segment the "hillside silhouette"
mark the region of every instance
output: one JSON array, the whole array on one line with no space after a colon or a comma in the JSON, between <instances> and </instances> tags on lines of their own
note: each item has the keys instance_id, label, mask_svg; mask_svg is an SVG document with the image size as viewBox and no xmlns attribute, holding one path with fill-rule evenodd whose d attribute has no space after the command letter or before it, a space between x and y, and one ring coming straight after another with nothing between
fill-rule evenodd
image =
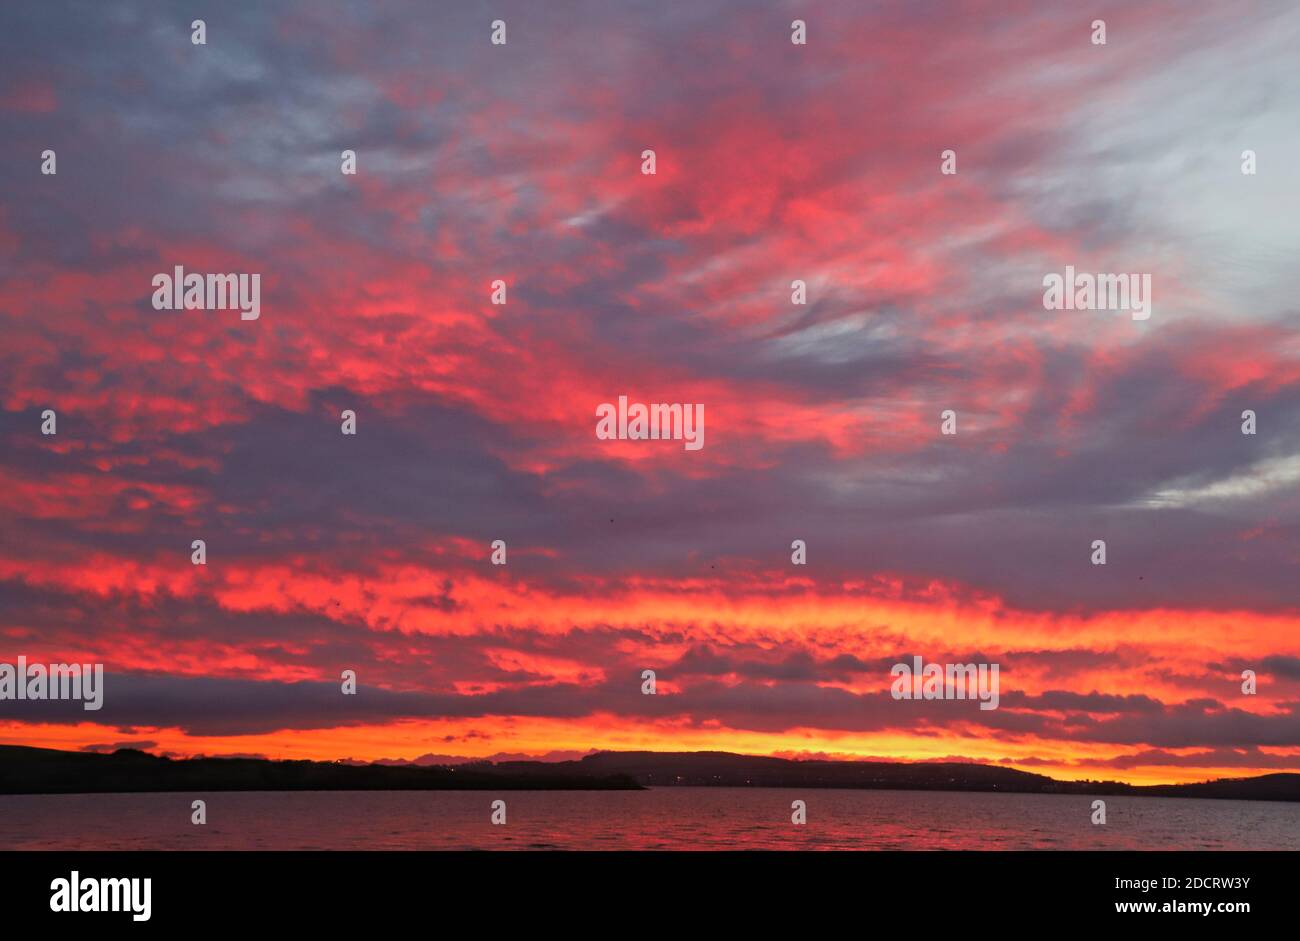
<instances>
[{"instance_id":1,"label":"hillside silhouette","mask_svg":"<svg viewBox=\"0 0 1300 941\"><path fill-rule=\"evenodd\" d=\"M1139 786L1110 781L1063 781L1016 769L969 763L909 763L788 759L717 752L599 752L577 760L553 762L532 761L470 762L453 765L367 764L250 758L206 758L172 759L125 748L109 754L65 751L18 746L0 746L0 793L72 793L186 791L369 790L623 790L650 787L695 786L886 789L1153 796L1253 800L1300 801L1300 774L1284 773L1198 783Z\"/></svg>"}]
</instances>

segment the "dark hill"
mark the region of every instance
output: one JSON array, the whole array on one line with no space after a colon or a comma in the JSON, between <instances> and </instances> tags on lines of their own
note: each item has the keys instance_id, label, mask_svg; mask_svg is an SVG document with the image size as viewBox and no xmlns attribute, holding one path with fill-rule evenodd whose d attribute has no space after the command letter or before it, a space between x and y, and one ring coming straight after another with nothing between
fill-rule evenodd
<instances>
[{"instance_id":1,"label":"dark hill","mask_svg":"<svg viewBox=\"0 0 1300 941\"><path fill-rule=\"evenodd\" d=\"M787 759L716 752L601 752L576 761L552 762L529 761L477 762L452 766L429 766L269 760L253 758L202 758L175 760L127 749L108 754L71 752L16 746L0 746L0 793L36 793L273 790L584 790L635 789L645 786L703 786L892 789L1182 797L1282 801L1300 801L1300 774L1283 773L1182 785L1137 786L1111 781L1070 782L1005 767L965 763L907 763Z\"/></svg>"},{"instance_id":2,"label":"dark hill","mask_svg":"<svg viewBox=\"0 0 1300 941\"><path fill-rule=\"evenodd\" d=\"M967 763L913 763L850 761L798 760L717 752L600 752L576 761L541 765L548 769L595 775L623 774L645 786L800 787L980 791L1011 793L1041 793L1186 797L1256 800L1300 801L1300 774L1277 774L1182 785L1137 786L1113 781L1059 781L1049 777L1005 767ZM503 762L493 766L525 776L540 764L533 762Z\"/></svg>"},{"instance_id":3,"label":"dark hill","mask_svg":"<svg viewBox=\"0 0 1300 941\"><path fill-rule=\"evenodd\" d=\"M253 758L200 758L175 760L125 748L110 754L71 752L16 746L0 746L0 793L58 793L287 790L391 790L636 789L640 787L625 776L577 775L558 770L523 776L482 764L464 768L438 767L398 767L307 761L275 761Z\"/></svg>"}]
</instances>

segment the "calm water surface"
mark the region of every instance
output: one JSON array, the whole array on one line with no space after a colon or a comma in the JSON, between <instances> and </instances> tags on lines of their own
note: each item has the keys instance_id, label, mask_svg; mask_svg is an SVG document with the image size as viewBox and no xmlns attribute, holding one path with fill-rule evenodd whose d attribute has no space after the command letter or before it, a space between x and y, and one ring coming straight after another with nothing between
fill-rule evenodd
<instances>
[{"instance_id":1,"label":"calm water surface","mask_svg":"<svg viewBox=\"0 0 1300 941\"><path fill-rule=\"evenodd\" d=\"M643 791L579 792L275 792L0 796L0 849L673 849L1300 849L1300 804L1107 796L1108 825L1091 825L1091 797L900 791L716 788L659 788ZM192 826L190 804L197 797L207 801L208 825ZM508 824L489 824L491 801L507 801ZM807 825L790 824L791 801L807 801Z\"/></svg>"}]
</instances>

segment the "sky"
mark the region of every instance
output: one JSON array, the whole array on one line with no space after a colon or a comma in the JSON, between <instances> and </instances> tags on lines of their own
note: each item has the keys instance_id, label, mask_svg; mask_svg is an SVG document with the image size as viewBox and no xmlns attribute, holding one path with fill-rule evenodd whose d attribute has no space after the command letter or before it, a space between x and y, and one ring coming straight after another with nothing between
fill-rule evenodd
<instances>
[{"instance_id":1,"label":"sky","mask_svg":"<svg viewBox=\"0 0 1300 941\"><path fill-rule=\"evenodd\" d=\"M1300 71L1300 7L1288 2L545 2L16 2L0 9L0 662L103 663L105 704L0 701L0 743L74 749L358 760L584 754L594 749L712 750L792 756L989 762L1062 777L1167 782L1300 770ZM619 398L704 406L705 445L598 438L596 409ZM1000 665L1000 705L891 697L891 665L912 660ZM1066 270L1150 274L1152 313L1044 309L1043 278ZM185 271L259 273L262 311L154 309L153 277Z\"/></svg>"}]
</instances>

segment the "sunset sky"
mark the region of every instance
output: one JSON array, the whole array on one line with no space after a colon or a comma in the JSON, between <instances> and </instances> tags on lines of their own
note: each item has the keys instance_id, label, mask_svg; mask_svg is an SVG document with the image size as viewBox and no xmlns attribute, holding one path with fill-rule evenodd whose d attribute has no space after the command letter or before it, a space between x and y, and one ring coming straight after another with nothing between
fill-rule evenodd
<instances>
[{"instance_id":1,"label":"sunset sky","mask_svg":"<svg viewBox=\"0 0 1300 941\"><path fill-rule=\"evenodd\" d=\"M332 759L581 755L593 749L722 750L759 754L993 762L1060 777L1158 782L1300 770L1300 11L1294 2L690 2L86 2L7 2L0 13L0 662L103 662L108 677L99 713L68 702L0 702L0 744ZM893 700L889 667L912 659L1000 664L1001 706ZM261 318L229 310L154 310L151 278L178 265L195 272L260 272ZM1043 275L1078 271L1151 273L1153 314L1043 309ZM597 440L596 407L618 400L703 404L706 442ZM190 22L206 19L207 45L192 45ZM790 43L794 18L807 20L807 45ZM193 539L206 540L207 565L191 565ZM792 280L807 282L808 304L791 304ZM342 410L356 411L357 435L340 433ZM507 542L508 565L490 564L495 539ZM358 695L340 693L342 671L357 673ZM1258 694L1242 694L1242 670L1257 671ZM644 669L657 671L658 695L642 695ZM958 434L939 433L945 409L957 412ZM1107 44L1090 42L1092 20L1106 20ZM41 434L43 410L57 412L57 435ZM793 540L807 542L807 565L791 564ZM490 303L493 280L507 282L508 303ZM357 174L339 172L345 149L357 151ZM957 174L939 172L943 150L956 151ZM505 46L489 42L496 18L509 27ZM1107 565L1090 562L1095 539L1107 542Z\"/></svg>"}]
</instances>

